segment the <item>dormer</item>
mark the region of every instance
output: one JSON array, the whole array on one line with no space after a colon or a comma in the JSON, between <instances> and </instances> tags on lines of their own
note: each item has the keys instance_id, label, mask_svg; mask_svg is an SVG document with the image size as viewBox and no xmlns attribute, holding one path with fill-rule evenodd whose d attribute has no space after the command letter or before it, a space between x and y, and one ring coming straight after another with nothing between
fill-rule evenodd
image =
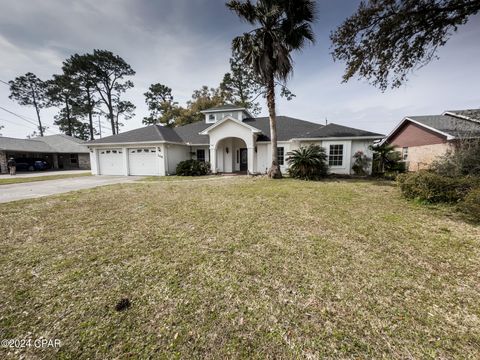
<instances>
[{"instance_id":1,"label":"dormer","mask_svg":"<svg viewBox=\"0 0 480 360\"><path fill-rule=\"evenodd\" d=\"M201 113L205 115L205 122L212 124L222 120L223 119L228 116L241 121L244 119L253 117L248 111L247 109L243 107L230 104L227 104L201 111Z\"/></svg>"}]
</instances>

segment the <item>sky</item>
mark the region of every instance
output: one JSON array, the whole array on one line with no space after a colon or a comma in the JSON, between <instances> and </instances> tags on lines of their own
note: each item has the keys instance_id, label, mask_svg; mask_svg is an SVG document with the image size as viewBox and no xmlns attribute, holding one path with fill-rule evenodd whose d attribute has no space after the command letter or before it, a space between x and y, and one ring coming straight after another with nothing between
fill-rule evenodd
<instances>
[{"instance_id":1,"label":"sky","mask_svg":"<svg viewBox=\"0 0 480 360\"><path fill-rule=\"evenodd\" d=\"M124 58L137 73L133 78L135 86L124 95L124 99L132 101L137 107L135 118L128 120L121 132L140 127L142 118L148 113L143 94L151 84L159 82L172 88L175 100L183 106L194 91L204 85L216 88L229 68L231 40L251 28L226 8L224 0L78 0L74 1L56 0L0 0L0 106L30 120L26 121L0 108L0 133L4 136L24 138L35 130L35 108L21 106L8 98L9 88L3 83L31 71L44 80L61 71L61 62L74 53L86 53L98 49L107 49ZM478 67L480 56L480 15L474 16L452 36L448 43L437 52L439 59L412 74L404 86L383 93L363 80L353 79L346 84L341 82L345 64L332 61L329 34L358 8L359 0L319 0L318 5L318 18L314 28L317 40L315 44L294 55L295 71L287 86L297 96L291 101L278 99L276 113L319 123L330 122L386 134L406 115L441 114L444 110L480 108L480 72ZM56 108L48 108L41 111L42 122L48 126L47 135L60 132L53 124ZM110 133L106 120L102 120L104 136ZM261 99L262 115L267 115L265 101Z\"/></svg>"}]
</instances>

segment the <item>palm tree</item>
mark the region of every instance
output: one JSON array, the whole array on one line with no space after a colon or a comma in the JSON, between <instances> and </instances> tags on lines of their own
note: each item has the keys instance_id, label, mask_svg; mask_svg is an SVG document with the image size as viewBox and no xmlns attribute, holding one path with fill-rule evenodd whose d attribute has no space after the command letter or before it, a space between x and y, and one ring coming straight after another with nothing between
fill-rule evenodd
<instances>
[{"instance_id":1,"label":"palm tree","mask_svg":"<svg viewBox=\"0 0 480 360\"><path fill-rule=\"evenodd\" d=\"M317 180L326 176L328 172L327 157L325 149L317 145L312 144L307 147L301 147L288 153L287 163L290 165L288 170L291 177L306 180Z\"/></svg>"},{"instance_id":2,"label":"palm tree","mask_svg":"<svg viewBox=\"0 0 480 360\"><path fill-rule=\"evenodd\" d=\"M239 53L245 63L253 68L254 72L258 75L266 88L266 96L269 113L272 161L268 174L269 178L281 178L282 176L278 162L275 103L275 80L285 82L294 69L291 55L292 51L302 49L308 41L314 43L314 36L311 25L315 19L315 0L259 0L254 4L249 0L245 1L231 0L227 4L228 8L235 12L240 18L257 27L241 36L236 37L232 43L233 50Z\"/></svg>"}]
</instances>

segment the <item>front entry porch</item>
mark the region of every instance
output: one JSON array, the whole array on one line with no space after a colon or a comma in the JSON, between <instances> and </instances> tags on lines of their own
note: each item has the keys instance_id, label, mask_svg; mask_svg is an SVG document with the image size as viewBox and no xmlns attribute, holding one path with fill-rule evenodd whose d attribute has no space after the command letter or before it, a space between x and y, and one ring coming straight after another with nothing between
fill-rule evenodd
<instances>
[{"instance_id":1,"label":"front entry porch","mask_svg":"<svg viewBox=\"0 0 480 360\"><path fill-rule=\"evenodd\" d=\"M255 152L253 147L248 148L245 141L239 138L229 137L230 138L225 138L217 142L216 146L210 149L211 153L210 160L211 158L212 173L234 174L239 173L241 174L254 173L254 166L253 168Z\"/></svg>"}]
</instances>

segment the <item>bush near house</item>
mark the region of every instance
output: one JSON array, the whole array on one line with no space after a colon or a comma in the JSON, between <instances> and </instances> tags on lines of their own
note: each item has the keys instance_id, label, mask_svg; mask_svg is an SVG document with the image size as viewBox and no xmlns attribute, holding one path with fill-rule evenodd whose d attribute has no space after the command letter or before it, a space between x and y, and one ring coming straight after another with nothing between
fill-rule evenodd
<instances>
[{"instance_id":1,"label":"bush near house","mask_svg":"<svg viewBox=\"0 0 480 360\"><path fill-rule=\"evenodd\" d=\"M176 168L176 175L183 176L201 176L209 174L210 170L210 166L208 162L203 162L192 159L186 160L179 163Z\"/></svg>"},{"instance_id":2,"label":"bush near house","mask_svg":"<svg viewBox=\"0 0 480 360\"><path fill-rule=\"evenodd\" d=\"M289 166L288 172L291 177L304 180L318 180L326 176L328 172L327 157L325 149L317 145L310 145L307 147L301 147L298 149L287 153L288 157L287 162Z\"/></svg>"},{"instance_id":3,"label":"bush near house","mask_svg":"<svg viewBox=\"0 0 480 360\"><path fill-rule=\"evenodd\" d=\"M473 219L480 222L480 187L477 187L469 192L466 196L463 202L459 204L459 209L463 212L468 215Z\"/></svg>"},{"instance_id":4,"label":"bush near house","mask_svg":"<svg viewBox=\"0 0 480 360\"><path fill-rule=\"evenodd\" d=\"M455 151L450 151L433 162L433 163L430 169L438 174L451 177L468 176L473 176L480 177L480 140L478 139L471 140L470 138L466 140L461 140L456 146Z\"/></svg>"},{"instance_id":5,"label":"bush near house","mask_svg":"<svg viewBox=\"0 0 480 360\"><path fill-rule=\"evenodd\" d=\"M397 181L400 187L402 194L407 198L429 203L453 203L458 202L464 199L472 188L478 185L478 180L473 178L463 177L456 178L443 176L429 171L419 171L414 173L401 174L397 177Z\"/></svg>"}]
</instances>

